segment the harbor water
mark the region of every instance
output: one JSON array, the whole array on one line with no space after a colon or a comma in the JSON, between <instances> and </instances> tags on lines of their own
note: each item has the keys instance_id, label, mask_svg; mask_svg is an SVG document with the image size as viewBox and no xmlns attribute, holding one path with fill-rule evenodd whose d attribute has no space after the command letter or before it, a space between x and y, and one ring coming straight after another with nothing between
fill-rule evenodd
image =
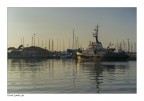
<instances>
[{"instance_id":1,"label":"harbor water","mask_svg":"<svg viewBox=\"0 0 144 101\"><path fill-rule=\"evenodd\" d=\"M104 94L125 94L130 93L135 94L137 90L136 75L136 61L79 61L72 59L8 59L8 69L7 76L8 74L7 83L7 93L10 94L18 94L16 93L23 94L99 94L97 93Z\"/></svg>"}]
</instances>

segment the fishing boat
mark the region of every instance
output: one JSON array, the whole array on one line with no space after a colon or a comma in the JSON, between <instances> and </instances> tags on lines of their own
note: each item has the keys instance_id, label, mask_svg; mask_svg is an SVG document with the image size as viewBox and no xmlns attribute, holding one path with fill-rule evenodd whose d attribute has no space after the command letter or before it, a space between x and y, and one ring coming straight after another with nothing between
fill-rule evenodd
<instances>
[{"instance_id":1,"label":"fishing boat","mask_svg":"<svg viewBox=\"0 0 144 101\"><path fill-rule=\"evenodd\" d=\"M117 49L113 48L109 48L112 46L111 42L107 48L103 48L102 44L98 39L98 30L99 26L97 25L98 26L94 29L95 33L93 33L93 37L95 37L96 41L97 42L90 42L89 47L87 50L82 50L82 52L78 52L76 53L77 57L77 59L81 59L92 60L125 60L129 58L129 56L125 51L119 50L116 52L115 50Z\"/></svg>"}]
</instances>

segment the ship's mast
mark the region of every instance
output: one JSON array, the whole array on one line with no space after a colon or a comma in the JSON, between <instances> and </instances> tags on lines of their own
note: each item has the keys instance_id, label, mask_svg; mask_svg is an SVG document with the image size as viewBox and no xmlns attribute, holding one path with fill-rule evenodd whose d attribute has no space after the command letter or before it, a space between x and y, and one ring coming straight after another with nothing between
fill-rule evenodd
<instances>
[{"instance_id":1,"label":"ship's mast","mask_svg":"<svg viewBox=\"0 0 144 101\"><path fill-rule=\"evenodd\" d=\"M98 40L98 27L101 27L97 25L98 26L94 29L95 33L93 33L93 37L95 37L96 41L96 43L100 43Z\"/></svg>"}]
</instances>

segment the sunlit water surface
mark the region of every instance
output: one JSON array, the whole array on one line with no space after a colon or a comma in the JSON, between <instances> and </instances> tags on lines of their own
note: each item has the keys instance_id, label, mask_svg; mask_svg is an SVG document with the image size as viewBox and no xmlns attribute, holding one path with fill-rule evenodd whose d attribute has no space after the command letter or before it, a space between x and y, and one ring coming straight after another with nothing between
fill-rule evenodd
<instances>
[{"instance_id":1,"label":"sunlit water surface","mask_svg":"<svg viewBox=\"0 0 144 101\"><path fill-rule=\"evenodd\" d=\"M30 59L26 60L27 59L8 59L8 89L8 93L12 93L33 94L42 94L47 93L45 94L74 93L80 94L83 93L87 94L90 93L115 93L136 93L136 61L124 61L120 62L114 61L107 61L95 62L97 61L89 62L88 61L82 62L71 59L38 59L40 60L33 59L35 60Z\"/></svg>"}]
</instances>

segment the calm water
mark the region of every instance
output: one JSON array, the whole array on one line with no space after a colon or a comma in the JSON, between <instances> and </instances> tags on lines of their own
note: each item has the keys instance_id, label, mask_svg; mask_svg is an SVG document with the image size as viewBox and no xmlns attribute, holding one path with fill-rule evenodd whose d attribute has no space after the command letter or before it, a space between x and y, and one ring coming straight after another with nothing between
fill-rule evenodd
<instances>
[{"instance_id":1,"label":"calm water","mask_svg":"<svg viewBox=\"0 0 144 101\"><path fill-rule=\"evenodd\" d=\"M35 60L13 59L8 59L8 93L15 93L32 94L39 93L37 94L51 93L49 94L60 93L79 93L77 94L86 93L84 94L93 93L113 93L136 93L136 61L131 61L115 62L117 61L112 62L108 61L98 62L79 62L75 60L71 59L55 59Z\"/></svg>"}]
</instances>

